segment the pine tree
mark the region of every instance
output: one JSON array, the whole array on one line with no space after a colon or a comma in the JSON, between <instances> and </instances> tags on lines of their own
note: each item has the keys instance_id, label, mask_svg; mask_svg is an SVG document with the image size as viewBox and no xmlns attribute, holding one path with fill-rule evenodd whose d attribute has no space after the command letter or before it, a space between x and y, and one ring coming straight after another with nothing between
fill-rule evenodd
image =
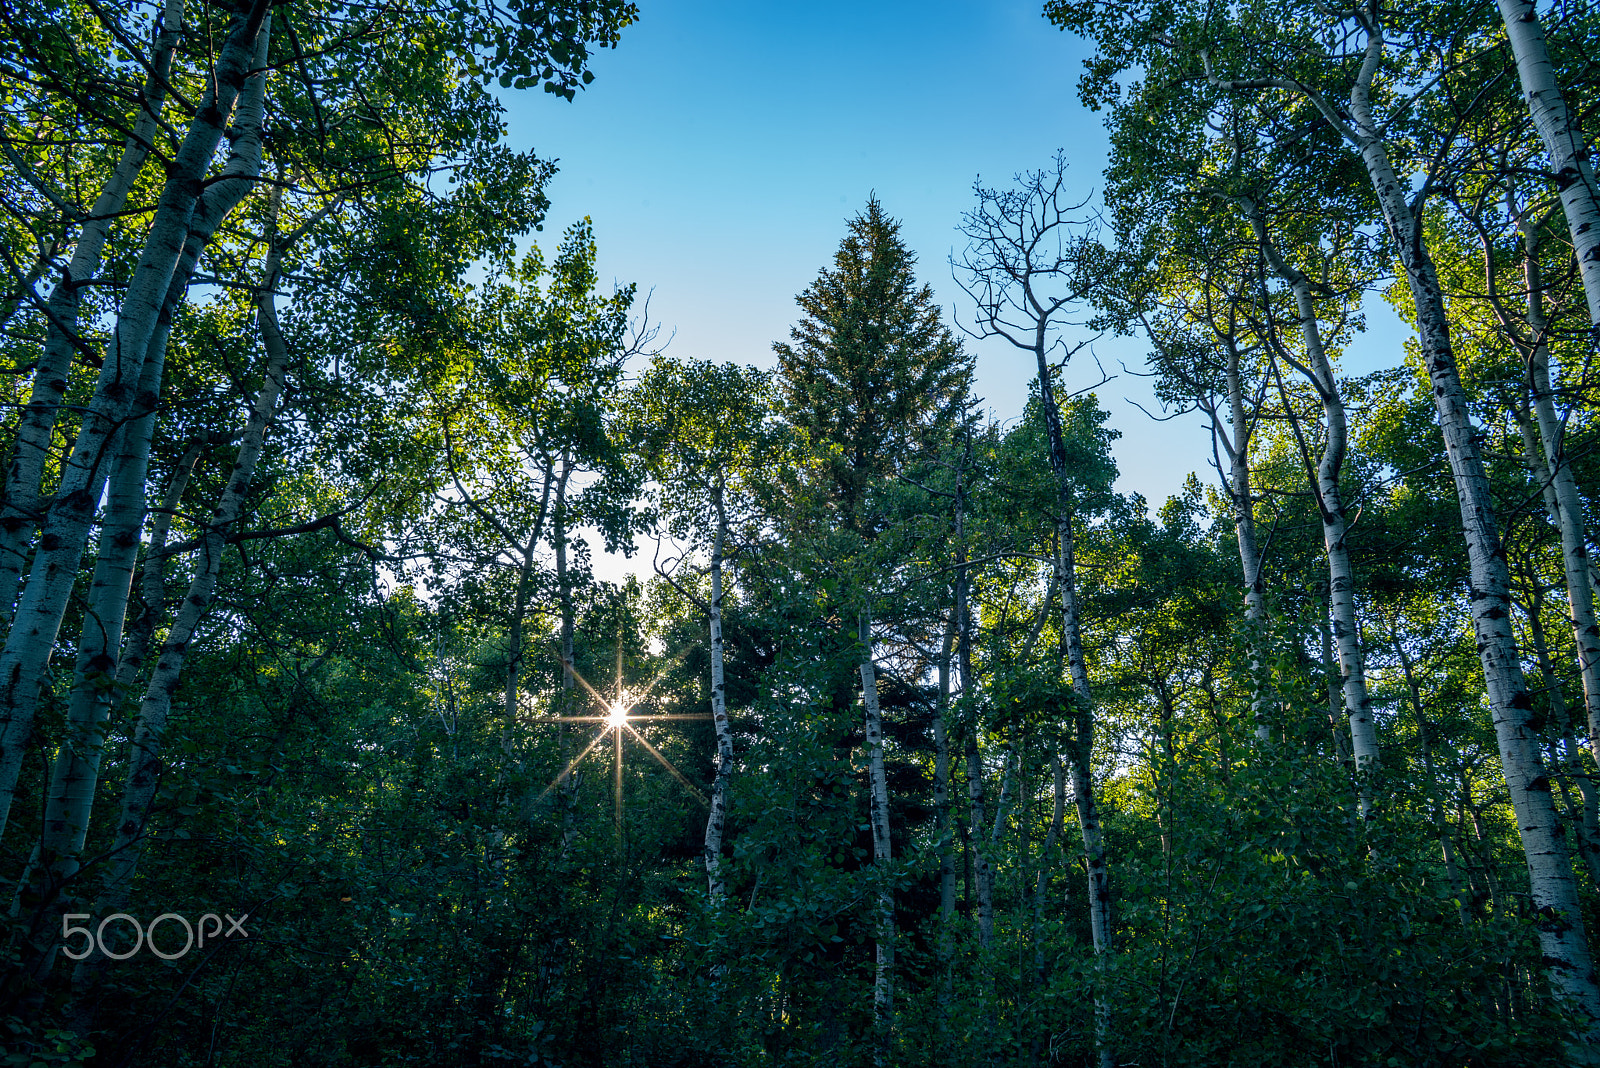
<instances>
[{"instance_id":1,"label":"pine tree","mask_svg":"<svg viewBox=\"0 0 1600 1068\"><path fill-rule=\"evenodd\" d=\"M870 491L877 481L892 477L929 445L948 435L965 411L973 363L942 319L929 285L916 286L915 257L900 238L898 222L887 216L874 196L853 220L830 269L824 269L798 300L807 317L791 330L792 344L777 342L783 407L791 424L804 431L813 444L835 447L827 459L833 497L847 528L870 539L881 522Z\"/></svg>"},{"instance_id":2,"label":"pine tree","mask_svg":"<svg viewBox=\"0 0 1600 1068\"><path fill-rule=\"evenodd\" d=\"M873 641L873 620L878 614L866 575L884 573L884 559L868 566L864 557L883 555L868 551L888 527L890 495L895 478L946 440L966 416L973 363L941 318L930 287L916 285L915 258L900 237L898 224L872 196L864 211L853 219L833 263L797 300L807 315L791 332L793 344L778 343L780 402L791 425L803 434L825 472L817 489L837 528L856 537L862 560L847 562L842 622L846 629L854 622L869 761L870 817L875 864L886 865L892 860L888 793ZM875 921L874 1064L886 1063L893 1020L895 923L893 890L879 891Z\"/></svg>"}]
</instances>

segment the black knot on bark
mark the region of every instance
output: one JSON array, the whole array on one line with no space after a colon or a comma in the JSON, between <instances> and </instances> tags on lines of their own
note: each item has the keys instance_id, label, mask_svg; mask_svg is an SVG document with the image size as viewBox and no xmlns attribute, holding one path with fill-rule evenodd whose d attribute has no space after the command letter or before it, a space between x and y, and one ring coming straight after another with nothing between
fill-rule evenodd
<instances>
[{"instance_id":1,"label":"black knot on bark","mask_svg":"<svg viewBox=\"0 0 1600 1068\"><path fill-rule=\"evenodd\" d=\"M1528 783L1527 788L1528 792L1533 793L1545 793L1547 794L1551 792L1551 784L1548 776L1542 775L1536 777Z\"/></svg>"}]
</instances>

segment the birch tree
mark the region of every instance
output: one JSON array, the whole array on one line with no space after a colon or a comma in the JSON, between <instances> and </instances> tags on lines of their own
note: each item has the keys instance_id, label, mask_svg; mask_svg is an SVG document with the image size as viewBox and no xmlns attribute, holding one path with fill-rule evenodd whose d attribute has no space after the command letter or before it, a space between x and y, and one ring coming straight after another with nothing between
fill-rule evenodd
<instances>
[{"instance_id":1,"label":"birch tree","mask_svg":"<svg viewBox=\"0 0 1600 1068\"><path fill-rule=\"evenodd\" d=\"M727 712L723 626L724 603L729 583L728 564L738 550L734 523L748 507L745 483L771 447L764 431L770 408L768 376L754 369L696 361L680 363L658 357L633 390L633 434L650 475L657 482L668 535L708 551L709 598L701 596L685 585L684 560L658 561L659 571L704 614L709 632L711 712L716 741L713 787L704 840L704 864L712 903L720 907L727 893L723 868L729 787L735 762L732 727Z\"/></svg>"},{"instance_id":2,"label":"birch tree","mask_svg":"<svg viewBox=\"0 0 1600 1068\"><path fill-rule=\"evenodd\" d=\"M1560 86L1535 0L1497 0L1498 9L1510 44L1527 104L1549 161L1551 175L1560 198L1588 306L1591 324L1600 328L1600 192L1591 163L1588 139L1575 121Z\"/></svg>"},{"instance_id":3,"label":"birch tree","mask_svg":"<svg viewBox=\"0 0 1600 1068\"><path fill-rule=\"evenodd\" d=\"M1107 258L1080 213L1084 202L1071 202L1066 183L1066 160L1058 153L1052 170L1019 174L1016 189L998 191L977 187L979 206L965 216L963 231L972 243L957 269L968 277L963 286L978 306L977 332L982 336L997 336L1035 356L1038 414L1044 424L1048 463L1056 483L1054 583L1061 596L1061 629L1072 688L1080 702L1071 725L1068 766L1087 863L1090 924L1096 958L1104 977L1114 951L1108 859L1091 774L1094 723L1091 692L1083 650L1075 553L1077 501L1068 461L1052 353L1061 343L1059 332L1092 293L1096 269L1103 269ZM1096 993L1096 1039L1102 1068L1115 1065L1109 992L1103 985Z\"/></svg>"},{"instance_id":4,"label":"birch tree","mask_svg":"<svg viewBox=\"0 0 1600 1068\"><path fill-rule=\"evenodd\" d=\"M75 437L48 502L32 483L36 450L48 442L59 405L49 399L65 380L54 372L28 418L15 465L8 465L9 515L0 538L12 538L0 568L14 567L37 522L39 552L17 600L13 624L0 658L7 681L0 688L0 830L14 798L17 769L33 727L38 692L105 483L113 440L133 409L142 371L170 293L189 284L184 265L193 239L207 245L223 219L258 181L263 152L262 126L269 111L289 131L298 104L320 147L315 159L333 171L328 184L411 189L419 174L435 171L435 150L470 179L466 188L482 203L486 173L460 166L463 149L482 142L479 160L491 157L498 133L452 123L445 138L429 138L418 153L373 152L366 138L404 108L390 92L401 81L445 110L461 115L475 91L470 87L450 101L447 86L473 85L492 74L571 97L583 82L590 46L611 44L634 11L625 2L546 10L523 17L472 5L373 10L335 5L295 30L260 0L219 20L211 10L186 11L207 34L208 47L192 55L178 47L169 54L190 60L179 72L143 64L152 84L139 113L152 114L158 89L184 83L185 116L161 122L160 147L170 162L153 210L132 216L143 225L131 242L142 250L123 287L105 344L83 342L68 329L57 333L98 375L88 401L76 413ZM424 23L436 45L425 64L411 60L401 79L393 49ZM540 168L500 150L498 159L534 190L521 209L537 208ZM85 26L106 20L106 39L138 40L105 9L91 5L81 13ZM327 74L342 64L387 71L352 91ZM267 90L280 54L296 82L271 95ZM46 87L70 86L77 72L69 70L40 81ZM58 37L67 25L45 22L24 27ZM80 246L91 274L96 230ZM345 123L335 104L368 116L353 125ZM219 165L216 151L226 132L232 147ZM301 32L324 46L308 54L300 39ZM154 59L164 56L161 33L155 34ZM492 69L480 56L480 46L496 56ZM58 54L69 63L83 63L68 49ZM372 110L378 101L394 109L389 116ZM27 521L14 509L31 509L40 514ZM50 341L51 358L69 351Z\"/></svg>"},{"instance_id":5,"label":"birch tree","mask_svg":"<svg viewBox=\"0 0 1600 1068\"><path fill-rule=\"evenodd\" d=\"M1116 47L1116 57L1097 61L1106 74L1134 61L1201 80L1202 92L1237 98L1271 121L1309 125L1335 134L1343 156L1358 161L1375 197L1378 216L1410 297L1422 360L1427 372L1461 513L1463 538L1471 566L1472 618L1506 778L1515 809L1537 907L1546 911L1539 929L1551 980L1590 1021L1600 1021L1600 991L1583 927L1576 889L1531 715L1532 707L1511 625L1508 573L1498 546L1499 520L1452 344L1450 321L1422 222L1422 207L1433 188L1426 180L1419 191L1399 177L1397 126L1413 103L1396 99L1379 73L1404 79L1439 54L1448 74L1480 80L1448 98L1442 120L1449 123L1449 108L1470 109L1491 87L1496 74L1476 68L1471 56L1463 56L1463 27L1431 26L1392 36L1397 14L1364 7L1332 20L1307 8L1303 22L1287 20L1282 9L1244 8L1214 26L1183 4L1157 4L1105 18L1090 5L1063 1L1047 5L1047 14L1060 26L1084 29ZM1431 166L1430 156L1402 161L1408 173ZM1106 90L1090 89L1091 101L1104 100Z\"/></svg>"}]
</instances>

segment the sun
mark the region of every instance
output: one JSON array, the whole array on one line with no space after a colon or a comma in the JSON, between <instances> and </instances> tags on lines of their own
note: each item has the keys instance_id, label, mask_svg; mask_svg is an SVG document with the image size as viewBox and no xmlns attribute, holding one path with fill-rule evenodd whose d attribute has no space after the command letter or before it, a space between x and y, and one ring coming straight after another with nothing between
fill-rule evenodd
<instances>
[{"instance_id":1,"label":"sun","mask_svg":"<svg viewBox=\"0 0 1600 1068\"><path fill-rule=\"evenodd\" d=\"M529 722L561 724L583 722L603 724L601 729L544 789L538 797L544 797L568 780L569 773L608 738L612 741L613 756L614 816L620 843L622 832L622 811L623 793L622 762L624 736L629 736L643 748L681 785L702 805L709 806L709 801L698 788L687 779L638 729L648 723L679 720L710 720L710 714L635 714L634 710L648 699L654 687L666 674L665 668L641 690L623 689L621 653L619 649L615 697L608 700L568 662L563 665L572 678L595 699L604 712L600 715L531 716Z\"/></svg>"}]
</instances>

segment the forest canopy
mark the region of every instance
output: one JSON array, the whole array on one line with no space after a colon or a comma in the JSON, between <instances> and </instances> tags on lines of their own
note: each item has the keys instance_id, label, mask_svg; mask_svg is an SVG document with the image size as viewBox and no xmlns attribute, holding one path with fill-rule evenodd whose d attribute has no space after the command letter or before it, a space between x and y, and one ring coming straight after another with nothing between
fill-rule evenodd
<instances>
[{"instance_id":1,"label":"forest canopy","mask_svg":"<svg viewBox=\"0 0 1600 1068\"><path fill-rule=\"evenodd\" d=\"M1600 1063L1600 444L1594 362L1600 318L1600 198L1589 131L1600 123L1600 22L1586 3L1043 3L1043 19L1091 47L1075 103L1104 117L1111 148L1103 172L1041 140L1035 169L975 187L948 265L918 262L891 203L868 195L797 299L787 337L735 364L667 346L636 281L602 283L595 220L544 233L556 163L508 144L506 94L535 88L581 111L597 57L650 11L620 0L0 0L0 869L9 891L0 979L0 1058L15 1065L1421 1066L1452 1068ZM1138 347L1165 413L1199 417L1198 473L1165 502L1122 489L1095 343L1117 336ZM1031 371L1020 419L987 415L973 382L987 345L1015 348ZM1388 301L1409 336L1374 364L1370 299ZM600 546L638 562L620 582L596 574ZM953 317L930 284L952 270Z\"/></svg>"}]
</instances>

